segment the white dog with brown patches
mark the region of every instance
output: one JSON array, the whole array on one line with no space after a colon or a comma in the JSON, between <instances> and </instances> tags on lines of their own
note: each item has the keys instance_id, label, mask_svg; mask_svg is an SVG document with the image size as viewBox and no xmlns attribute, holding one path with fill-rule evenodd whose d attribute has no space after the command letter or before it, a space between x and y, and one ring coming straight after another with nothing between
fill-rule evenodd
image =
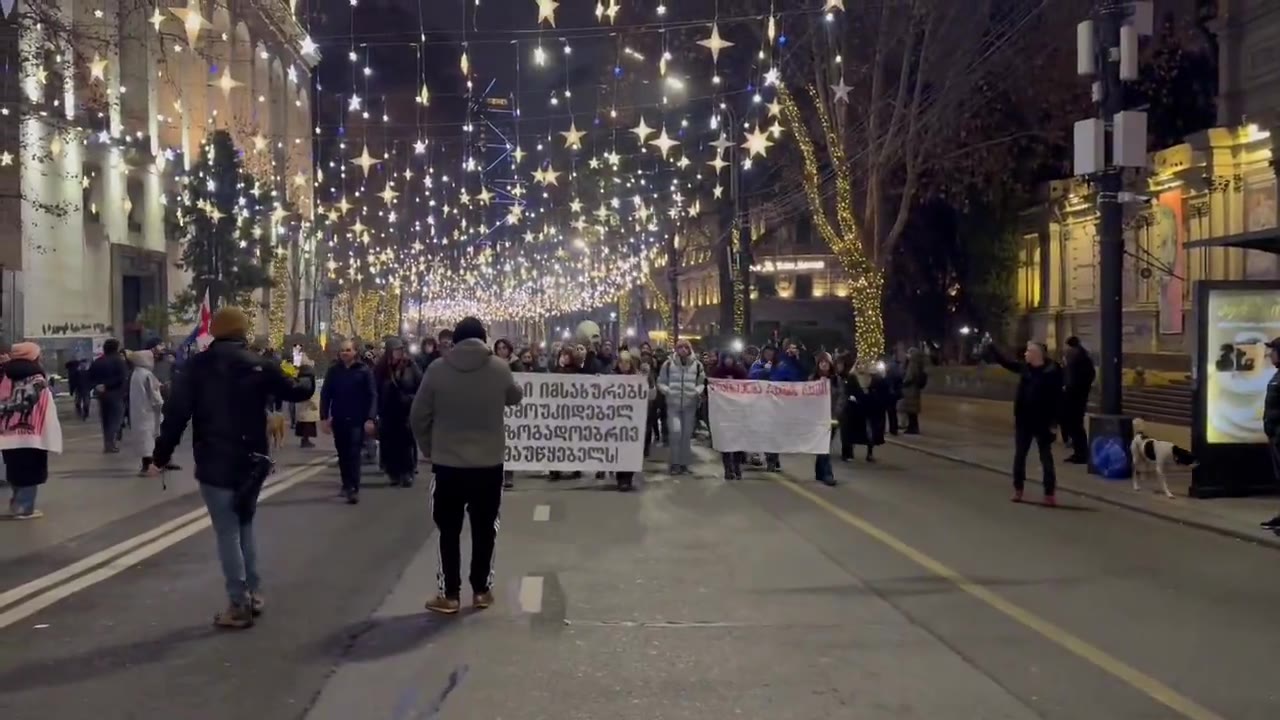
<instances>
[{"instance_id":1,"label":"white dog with brown patches","mask_svg":"<svg viewBox=\"0 0 1280 720\"><path fill-rule=\"evenodd\" d=\"M1152 438L1145 434L1144 422L1140 419L1134 419L1134 436L1131 445L1131 454L1133 461L1133 491L1141 491L1139 480L1144 474L1149 475L1153 471L1159 480L1165 495L1171 499L1175 497L1168 487L1165 471L1167 467L1173 464L1195 468L1198 462L1192 453L1170 442Z\"/></svg>"}]
</instances>

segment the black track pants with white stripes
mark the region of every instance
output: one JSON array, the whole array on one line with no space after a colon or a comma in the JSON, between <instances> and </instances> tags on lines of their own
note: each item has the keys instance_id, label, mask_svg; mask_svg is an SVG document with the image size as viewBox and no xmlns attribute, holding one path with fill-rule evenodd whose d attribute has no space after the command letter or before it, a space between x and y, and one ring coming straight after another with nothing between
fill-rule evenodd
<instances>
[{"instance_id":1,"label":"black track pants with white stripes","mask_svg":"<svg viewBox=\"0 0 1280 720\"><path fill-rule=\"evenodd\" d=\"M489 591L493 580L493 564L503 486L503 466L487 468L455 468L437 465L433 467L432 513L439 535L438 585L440 593L446 597L459 598L461 588L461 549L460 537L464 522L464 513L469 516L472 536L472 551L470 580L473 592L480 593Z\"/></svg>"}]
</instances>

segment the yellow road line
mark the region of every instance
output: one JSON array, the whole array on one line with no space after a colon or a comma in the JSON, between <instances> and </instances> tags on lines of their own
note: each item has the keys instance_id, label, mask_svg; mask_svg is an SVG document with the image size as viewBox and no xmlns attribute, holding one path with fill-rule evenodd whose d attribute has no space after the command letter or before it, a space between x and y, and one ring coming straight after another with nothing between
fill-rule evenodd
<instances>
[{"instance_id":1,"label":"yellow road line","mask_svg":"<svg viewBox=\"0 0 1280 720\"><path fill-rule=\"evenodd\" d=\"M881 529L789 479L774 477L776 482L824 510L846 524L869 536L937 576L945 579L970 595L1036 633L1190 720L1225 720L1220 716L1159 681L1062 628L1009 601Z\"/></svg>"}]
</instances>

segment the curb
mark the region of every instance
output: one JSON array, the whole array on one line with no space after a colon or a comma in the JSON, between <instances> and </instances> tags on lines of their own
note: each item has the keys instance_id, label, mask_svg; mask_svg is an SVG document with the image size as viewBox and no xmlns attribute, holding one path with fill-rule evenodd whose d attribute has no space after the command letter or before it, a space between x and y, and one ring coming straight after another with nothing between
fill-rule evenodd
<instances>
[{"instance_id":1,"label":"curb","mask_svg":"<svg viewBox=\"0 0 1280 720\"><path fill-rule=\"evenodd\" d=\"M1057 489L1068 494L1088 498L1102 503L1166 521L1210 532L1222 536L1280 550L1280 536L1268 537L1210 523L1187 518L1126 502L1107 495L1069 487L1059 481ZM888 444L935 457L981 469L1001 475L1008 475L1008 469L995 466L968 459L938 450L927 448L893 439L885 438ZM1040 485L1042 480L1028 476L1028 482Z\"/></svg>"}]
</instances>

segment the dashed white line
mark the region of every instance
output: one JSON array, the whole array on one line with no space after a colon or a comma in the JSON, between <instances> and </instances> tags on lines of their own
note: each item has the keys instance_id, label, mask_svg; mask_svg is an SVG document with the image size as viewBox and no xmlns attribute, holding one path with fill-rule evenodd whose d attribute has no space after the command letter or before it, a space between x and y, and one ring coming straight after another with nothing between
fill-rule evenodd
<instances>
[{"instance_id":1,"label":"dashed white line","mask_svg":"<svg viewBox=\"0 0 1280 720\"><path fill-rule=\"evenodd\" d=\"M551 509L549 505L538 505L534 508L533 517L533 521L538 522L546 522L550 520Z\"/></svg>"},{"instance_id":2,"label":"dashed white line","mask_svg":"<svg viewBox=\"0 0 1280 720\"><path fill-rule=\"evenodd\" d=\"M540 576L524 576L521 581L519 595L520 606L523 612L533 614L540 613L542 609L543 599L544 578Z\"/></svg>"}]
</instances>

